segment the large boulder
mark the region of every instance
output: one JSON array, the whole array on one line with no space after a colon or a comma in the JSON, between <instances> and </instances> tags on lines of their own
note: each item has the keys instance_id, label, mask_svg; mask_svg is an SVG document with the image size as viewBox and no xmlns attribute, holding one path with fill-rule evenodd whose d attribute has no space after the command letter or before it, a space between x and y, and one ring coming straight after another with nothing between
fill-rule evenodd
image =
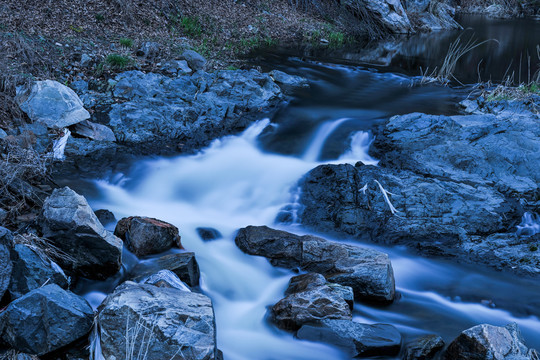
<instances>
[{"instance_id":1,"label":"large boulder","mask_svg":"<svg viewBox=\"0 0 540 360\"><path fill-rule=\"evenodd\" d=\"M130 353L136 354L144 352L146 360L160 360L164 359L177 360L185 359L202 360L217 359L215 320L211 300L204 295L180 290L173 288L166 288L149 285L126 282L109 295L102 304L97 318L102 352L105 360L126 359Z\"/></svg>"},{"instance_id":2,"label":"large boulder","mask_svg":"<svg viewBox=\"0 0 540 360\"><path fill-rule=\"evenodd\" d=\"M106 230L99 221L83 196L79 195L69 188L65 187L61 189L55 189L52 194L44 203L41 218L41 225L44 237L48 238L52 243L66 255L59 258L62 267L85 277L97 279L103 279L116 273L121 268L122 241Z\"/></svg>"},{"instance_id":3,"label":"large boulder","mask_svg":"<svg viewBox=\"0 0 540 360\"><path fill-rule=\"evenodd\" d=\"M36 81L30 87L18 88L17 93L16 100L20 107L29 117L34 122L40 121L50 128L63 128L80 122L90 118L90 114L83 106L83 104L75 92L68 87L58 82L51 80Z\"/></svg>"},{"instance_id":4,"label":"large boulder","mask_svg":"<svg viewBox=\"0 0 540 360\"><path fill-rule=\"evenodd\" d=\"M405 348L405 352L403 356L403 360L427 360L434 359L438 352L443 349L444 345L445 345L443 340L440 336L436 335L425 335L412 340L413 341L409 342Z\"/></svg>"},{"instance_id":5,"label":"large boulder","mask_svg":"<svg viewBox=\"0 0 540 360\"><path fill-rule=\"evenodd\" d=\"M182 249L181 240L178 228L173 225L157 219L139 216L123 218L117 223L114 234L122 239L125 243L129 250L138 256L142 256L160 253L170 249L174 246Z\"/></svg>"},{"instance_id":6,"label":"large boulder","mask_svg":"<svg viewBox=\"0 0 540 360\"><path fill-rule=\"evenodd\" d=\"M67 345L89 333L93 325L94 315L92 308L85 299L70 292L64 290L54 283L32 291L11 303L0 315L0 329L1 339L10 346L19 351L37 355L44 355Z\"/></svg>"},{"instance_id":7,"label":"large boulder","mask_svg":"<svg viewBox=\"0 0 540 360\"><path fill-rule=\"evenodd\" d=\"M54 262L46 258L27 245L21 244L16 244L11 251L11 257L13 265L12 277L8 288L12 299L16 299L33 290L39 288L44 285L53 283L58 285L62 288L67 289L69 285L69 281L61 268Z\"/></svg>"},{"instance_id":8,"label":"large boulder","mask_svg":"<svg viewBox=\"0 0 540 360\"><path fill-rule=\"evenodd\" d=\"M372 324L374 325L363 324L348 320L324 320L318 323L303 325L297 333L299 339L329 343L342 349L352 357L365 357L394 356L398 354L401 346L401 335L394 326L385 324Z\"/></svg>"},{"instance_id":9,"label":"large boulder","mask_svg":"<svg viewBox=\"0 0 540 360\"><path fill-rule=\"evenodd\" d=\"M511 360L515 359L524 360L538 360L538 354L535 350L527 348L522 337L517 324L513 323L503 327L499 327L487 324L478 325L464 331L450 344L445 352L445 358L455 360Z\"/></svg>"},{"instance_id":10,"label":"large boulder","mask_svg":"<svg viewBox=\"0 0 540 360\"><path fill-rule=\"evenodd\" d=\"M282 299L272 307L272 313L273 321L281 328L287 330L298 330L303 324L317 322L326 319L352 319L352 315L350 306L345 299L343 295L348 291L352 296L352 289L346 288L342 290L338 290L334 287L328 286L326 281L322 275L313 273L293 277L286 292L286 297Z\"/></svg>"},{"instance_id":11,"label":"large boulder","mask_svg":"<svg viewBox=\"0 0 540 360\"><path fill-rule=\"evenodd\" d=\"M132 271L132 275L135 280L139 281L144 278L157 273L163 270L167 270L171 271L175 274L185 283L191 287L195 287L199 286L200 270L194 254L193 252L184 252L182 253L178 253L166 255L150 261L141 262L135 266Z\"/></svg>"},{"instance_id":12,"label":"large boulder","mask_svg":"<svg viewBox=\"0 0 540 360\"><path fill-rule=\"evenodd\" d=\"M412 28L409 20L400 0L342 0L341 4L348 8L352 12L362 17L362 15L371 17L375 22L382 25L386 30L391 32L391 33L404 34L411 32Z\"/></svg>"},{"instance_id":13,"label":"large boulder","mask_svg":"<svg viewBox=\"0 0 540 360\"><path fill-rule=\"evenodd\" d=\"M238 247L243 251L251 255L266 256L274 266L280 266L293 269L297 268L322 274L331 282L351 287L354 292L355 299L379 302L390 302L394 299L395 291L395 282L391 262L386 254L370 249L331 242L315 236L300 236L283 231L276 230L263 226L249 226L239 230L235 240Z\"/></svg>"},{"instance_id":14,"label":"large boulder","mask_svg":"<svg viewBox=\"0 0 540 360\"><path fill-rule=\"evenodd\" d=\"M9 285L11 277L12 271L12 263L10 257L10 250L13 245L12 243L13 239L12 233L7 229L3 227L0 227L0 299L2 298Z\"/></svg>"}]
</instances>

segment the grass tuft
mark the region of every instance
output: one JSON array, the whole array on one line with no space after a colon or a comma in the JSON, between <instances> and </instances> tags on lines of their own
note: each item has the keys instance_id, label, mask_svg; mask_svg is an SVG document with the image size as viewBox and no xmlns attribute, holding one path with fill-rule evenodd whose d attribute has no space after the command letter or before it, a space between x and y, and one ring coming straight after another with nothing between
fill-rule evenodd
<instances>
[{"instance_id":1,"label":"grass tuft","mask_svg":"<svg viewBox=\"0 0 540 360\"><path fill-rule=\"evenodd\" d=\"M131 59L127 56L122 55L118 54L109 54L105 59L106 64L115 69L122 69L126 68L131 62Z\"/></svg>"}]
</instances>

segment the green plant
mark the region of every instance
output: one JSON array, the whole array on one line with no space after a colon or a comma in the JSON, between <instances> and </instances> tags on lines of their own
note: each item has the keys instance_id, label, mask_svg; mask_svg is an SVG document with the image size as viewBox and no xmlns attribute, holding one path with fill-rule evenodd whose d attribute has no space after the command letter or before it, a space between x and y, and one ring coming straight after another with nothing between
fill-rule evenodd
<instances>
[{"instance_id":1,"label":"green plant","mask_svg":"<svg viewBox=\"0 0 540 360\"><path fill-rule=\"evenodd\" d=\"M119 40L119 44L127 48L131 48L133 45L133 40L129 38L120 38Z\"/></svg>"},{"instance_id":2,"label":"green plant","mask_svg":"<svg viewBox=\"0 0 540 360\"><path fill-rule=\"evenodd\" d=\"M343 45L345 42L345 35L341 32L337 31L333 31L328 34L328 40L330 45L335 47Z\"/></svg>"},{"instance_id":3,"label":"green plant","mask_svg":"<svg viewBox=\"0 0 540 360\"><path fill-rule=\"evenodd\" d=\"M78 33L80 33L84 31L84 29L82 27L78 26L76 26L70 25L70 29Z\"/></svg>"},{"instance_id":4,"label":"green plant","mask_svg":"<svg viewBox=\"0 0 540 360\"><path fill-rule=\"evenodd\" d=\"M131 59L129 57L118 54L109 54L105 59L106 64L108 65L112 68L122 69L126 67L131 63Z\"/></svg>"},{"instance_id":5,"label":"green plant","mask_svg":"<svg viewBox=\"0 0 540 360\"><path fill-rule=\"evenodd\" d=\"M105 20L105 19L104 15L100 13L96 13L94 16L94 18L95 18L97 22L101 22Z\"/></svg>"},{"instance_id":6,"label":"green plant","mask_svg":"<svg viewBox=\"0 0 540 360\"><path fill-rule=\"evenodd\" d=\"M182 17L180 20L180 24L185 34L189 36L196 37L200 36L202 33L202 26L198 18L197 17L185 16L187 17Z\"/></svg>"},{"instance_id":7,"label":"green plant","mask_svg":"<svg viewBox=\"0 0 540 360\"><path fill-rule=\"evenodd\" d=\"M234 70L238 70L238 68L234 66L230 65L231 66L227 66L225 69L225 70L229 70L233 71Z\"/></svg>"}]
</instances>

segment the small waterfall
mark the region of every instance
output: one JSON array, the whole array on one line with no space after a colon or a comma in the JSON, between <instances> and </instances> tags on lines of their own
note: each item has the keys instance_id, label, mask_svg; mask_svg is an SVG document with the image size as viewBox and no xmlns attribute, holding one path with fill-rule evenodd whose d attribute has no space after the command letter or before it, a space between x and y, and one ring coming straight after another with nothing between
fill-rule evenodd
<instances>
[{"instance_id":1,"label":"small waterfall","mask_svg":"<svg viewBox=\"0 0 540 360\"><path fill-rule=\"evenodd\" d=\"M379 161L368 155L369 148L372 142L371 136L368 132L358 131L352 135L350 149L339 158L339 160L348 161L360 161L367 165L377 165Z\"/></svg>"},{"instance_id":2,"label":"small waterfall","mask_svg":"<svg viewBox=\"0 0 540 360\"><path fill-rule=\"evenodd\" d=\"M527 212L523 214L522 222L517 227L517 235L522 236L532 236L540 232L540 217L538 214L534 214Z\"/></svg>"},{"instance_id":3,"label":"small waterfall","mask_svg":"<svg viewBox=\"0 0 540 360\"><path fill-rule=\"evenodd\" d=\"M326 122L321 125L315 134L309 146L303 155L302 158L307 161L314 162L318 160L324 144L329 136L334 132L336 128L344 122L350 120L350 118L342 118L340 119Z\"/></svg>"}]
</instances>

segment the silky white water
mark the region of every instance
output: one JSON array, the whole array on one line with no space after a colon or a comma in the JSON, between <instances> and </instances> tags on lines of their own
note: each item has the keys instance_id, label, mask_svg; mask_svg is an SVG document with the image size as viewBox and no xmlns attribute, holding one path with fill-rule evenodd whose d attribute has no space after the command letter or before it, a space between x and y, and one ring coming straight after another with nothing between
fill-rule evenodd
<instances>
[{"instance_id":1,"label":"silky white water","mask_svg":"<svg viewBox=\"0 0 540 360\"><path fill-rule=\"evenodd\" d=\"M234 235L239 228L251 225L273 225L279 210L291 201L291 191L301 176L319 164L316 160L325 140L344 120L338 119L328 123L314 156L302 158L266 153L257 147L257 137L269 123L269 119L257 122L239 136L226 137L215 141L207 148L195 155L148 161L140 164L128 175L117 174L110 180L97 180L100 196L90 201L94 209L104 208L113 211L118 219L127 216L149 216L167 221L179 227L184 248L195 253L201 269L201 287L214 302L219 347L227 360L314 359L342 359L344 355L328 346L298 340L268 324L265 318L268 308L282 298L289 279L294 274L285 270L272 267L266 259L243 254L234 244ZM404 297L389 308L374 308L357 304L354 317L359 321L393 323L402 333L411 335L432 332L456 335L467 326L492 319L498 324L517 321L529 338L540 323L535 316L516 317L509 312L484 306L479 303L465 303L431 291L431 282L436 273L441 277L435 282L452 284L454 277L429 260L415 259L399 250L382 249L391 254L396 275L397 287ZM359 131L350 138L351 146L335 163L363 161L372 164L377 162L366 154L371 140L367 134ZM196 227L213 227L224 235L223 239L207 242L201 241L196 231ZM428 314L447 313L442 319L454 318L453 327L441 330L440 325L418 315L423 310ZM104 294L95 291L85 294L95 304L102 300ZM503 282L495 284L501 287L509 285Z\"/></svg>"}]
</instances>

